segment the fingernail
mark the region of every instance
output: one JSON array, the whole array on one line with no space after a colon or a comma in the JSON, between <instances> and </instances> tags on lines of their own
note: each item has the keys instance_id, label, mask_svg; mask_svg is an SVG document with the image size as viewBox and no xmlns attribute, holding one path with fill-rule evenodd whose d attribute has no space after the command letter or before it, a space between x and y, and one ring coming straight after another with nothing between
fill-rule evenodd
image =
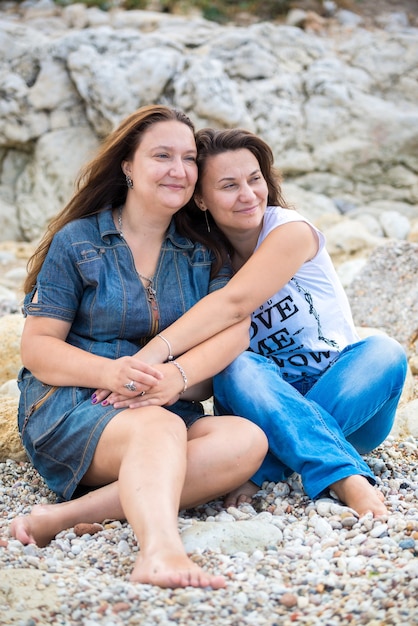
<instances>
[{"instance_id":1,"label":"fingernail","mask_svg":"<svg viewBox=\"0 0 418 626\"><path fill-rule=\"evenodd\" d=\"M105 401L102 401L101 405L103 406L107 406L109 404L108 400L103 400Z\"/></svg>"},{"instance_id":2,"label":"fingernail","mask_svg":"<svg viewBox=\"0 0 418 626\"><path fill-rule=\"evenodd\" d=\"M92 396L91 402L93 403L91 404L96 404L97 402L97 398Z\"/></svg>"},{"instance_id":3,"label":"fingernail","mask_svg":"<svg viewBox=\"0 0 418 626\"><path fill-rule=\"evenodd\" d=\"M93 393L91 397L92 399L93 400L97 398L96 393Z\"/></svg>"}]
</instances>

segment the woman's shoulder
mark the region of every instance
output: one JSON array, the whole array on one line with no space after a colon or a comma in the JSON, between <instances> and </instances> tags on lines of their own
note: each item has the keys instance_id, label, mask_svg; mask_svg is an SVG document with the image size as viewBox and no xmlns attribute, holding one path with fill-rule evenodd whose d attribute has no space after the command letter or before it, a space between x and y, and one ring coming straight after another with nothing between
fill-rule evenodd
<instances>
[{"instance_id":1,"label":"woman's shoulder","mask_svg":"<svg viewBox=\"0 0 418 626\"><path fill-rule=\"evenodd\" d=\"M269 234L272 230L281 225L292 222L299 221L304 221L308 223L310 222L295 210L284 208L280 206L267 206L263 220L262 232L263 238Z\"/></svg>"},{"instance_id":2,"label":"woman's shoulder","mask_svg":"<svg viewBox=\"0 0 418 626\"><path fill-rule=\"evenodd\" d=\"M270 205L266 207L265 216L265 221L272 222L272 223L276 222L277 224L290 222L295 221L308 221L304 216L294 209L285 208L280 206L272 206Z\"/></svg>"},{"instance_id":3,"label":"woman's shoulder","mask_svg":"<svg viewBox=\"0 0 418 626\"><path fill-rule=\"evenodd\" d=\"M259 241L261 241L276 228L281 225L293 222L304 222L309 225L318 238L319 247L317 255L325 246L325 238L322 232L308 219L296 210L292 209L284 208L280 206L268 206L264 215L263 226Z\"/></svg>"},{"instance_id":4,"label":"woman's shoulder","mask_svg":"<svg viewBox=\"0 0 418 626\"><path fill-rule=\"evenodd\" d=\"M63 240L70 242L88 240L95 241L96 239L100 241L102 236L112 232L117 232L112 219L110 210L104 210L101 213L75 219L66 224L56 233L55 238L59 240Z\"/></svg>"}]
</instances>

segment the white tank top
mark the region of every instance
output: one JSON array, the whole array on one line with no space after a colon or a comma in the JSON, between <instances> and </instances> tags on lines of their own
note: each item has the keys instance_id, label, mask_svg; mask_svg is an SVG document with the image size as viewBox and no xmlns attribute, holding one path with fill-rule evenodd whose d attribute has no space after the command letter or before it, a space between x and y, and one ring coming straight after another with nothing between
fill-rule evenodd
<instances>
[{"instance_id":1,"label":"white tank top","mask_svg":"<svg viewBox=\"0 0 418 626\"><path fill-rule=\"evenodd\" d=\"M319 249L315 257L303 265L286 285L269 299L252 314L250 349L272 359L282 370L284 379L295 380L307 376L316 375L325 369L338 355L344 347L359 340L354 325L348 300L325 246L325 237L316 227L296 211L279 207L267 207L256 249L271 231L283 224L295 221L305 221L318 235Z\"/></svg>"}]
</instances>

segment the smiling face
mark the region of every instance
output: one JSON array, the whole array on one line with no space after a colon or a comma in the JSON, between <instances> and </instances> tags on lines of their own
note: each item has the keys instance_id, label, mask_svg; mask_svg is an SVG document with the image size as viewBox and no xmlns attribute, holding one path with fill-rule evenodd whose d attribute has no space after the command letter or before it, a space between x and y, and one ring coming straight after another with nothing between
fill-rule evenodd
<instances>
[{"instance_id":1,"label":"smiling face","mask_svg":"<svg viewBox=\"0 0 418 626\"><path fill-rule=\"evenodd\" d=\"M143 133L141 140L131 160L123 161L122 166L123 172L131 177L133 182L133 189L128 189L127 204L132 203L144 210L159 211L172 214L185 205L192 196L197 179L196 146L192 130L184 123L177 121L165 121L155 123Z\"/></svg>"},{"instance_id":2,"label":"smiling face","mask_svg":"<svg viewBox=\"0 0 418 626\"><path fill-rule=\"evenodd\" d=\"M241 233L253 230L259 232L267 204L268 192L267 184L261 172L258 160L247 148L225 152L207 158L200 180L200 192L196 199L198 206L203 209L208 209L219 227L231 241Z\"/></svg>"}]
</instances>

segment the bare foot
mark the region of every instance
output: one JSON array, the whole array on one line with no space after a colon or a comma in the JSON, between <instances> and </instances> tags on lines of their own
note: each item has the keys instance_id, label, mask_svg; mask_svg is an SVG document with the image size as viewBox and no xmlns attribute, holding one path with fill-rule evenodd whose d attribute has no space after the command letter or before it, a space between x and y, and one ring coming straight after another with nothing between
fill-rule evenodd
<instances>
[{"instance_id":1,"label":"bare foot","mask_svg":"<svg viewBox=\"0 0 418 626\"><path fill-rule=\"evenodd\" d=\"M57 503L52 505L35 505L30 514L16 518L11 522L10 529L10 535L17 539L24 545L31 544L35 544L39 547L44 547L63 529L57 522L52 514L52 507L58 507Z\"/></svg>"},{"instance_id":2,"label":"bare foot","mask_svg":"<svg viewBox=\"0 0 418 626\"><path fill-rule=\"evenodd\" d=\"M160 550L157 554L149 557L139 554L136 564L130 578L131 581L146 584L150 584L166 588L174 588L191 586L196 587L217 589L227 586L223 576L215 576L207 573L196 564L192 562L186 554L171 551L167 551L165 554Z\"/></svg>"},{"instance_id":3,"label":"bare foot","mask_svg":"<svg viewBox=\"0 0 418 626\"><path fill-rule=\"evenodd\" d=\"M259 491L259 487L250 481L248 481L242 485L225 496L224 501L224 506L226 509L231 506L237 507L240 503L251 503L253 495Z\"/></svg>"},{"instance_id":4,"label":"bare foot","mask_svg":"<svg viewBox=\"0 0 418 626\"><path fill-rule=\"evenodd\" d=\"M335 493L340 500L348 506L356 511L360 517L370 512L376 517L384 516L388 515L388 511L384 503L384 495L373 486L369 482L364 476L358 475L353 475L334 483L330 487Z\"/></svg>"}]
</instances>

